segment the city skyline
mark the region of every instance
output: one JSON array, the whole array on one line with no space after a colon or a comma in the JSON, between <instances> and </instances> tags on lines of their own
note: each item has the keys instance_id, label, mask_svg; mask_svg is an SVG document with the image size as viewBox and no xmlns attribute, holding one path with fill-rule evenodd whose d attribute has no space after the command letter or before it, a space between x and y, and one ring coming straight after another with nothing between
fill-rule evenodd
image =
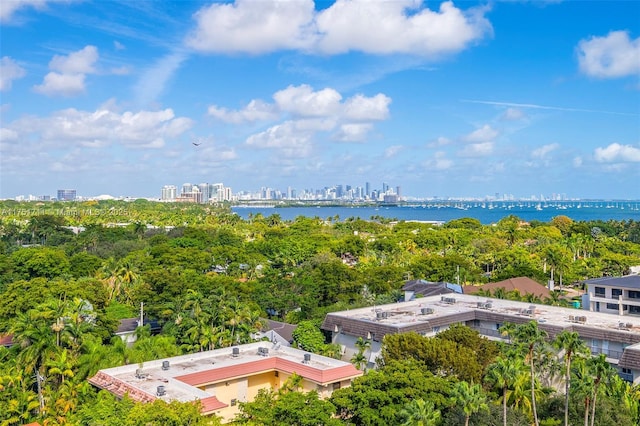
<instances>
[{"instance_id":1,"label":"city skyline","mask_svg":"<svg viewBox=\"0 0 640 426\"><path fill-rule=\"evenodd\" d=\"M498 193L525 198L535 194L569 194L573 198L640 199L640 6L640 2L425 2L417 0L377 1L275 1L93 2L44 0L0 3L0 198L56 193L59 188L74 188L78 195L157 198L163 185L182 182L185 175L199 182L223 182L238 192L264 188L320 188L340 182L395 182L406 198L484 197Z\"/></svg>"}]
</instances>

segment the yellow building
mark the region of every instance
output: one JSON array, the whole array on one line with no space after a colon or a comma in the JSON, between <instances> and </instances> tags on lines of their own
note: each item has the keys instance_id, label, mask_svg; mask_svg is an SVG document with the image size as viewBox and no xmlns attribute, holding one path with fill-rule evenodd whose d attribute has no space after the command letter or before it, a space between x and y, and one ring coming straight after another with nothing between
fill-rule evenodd
<instances>
[{"instance_id":1,"label":"yellow building","mask_svg":"<svg viewBox=\"0 0 640 426\"><path fill-rule=\"evenodd\" d=\"M107 390L121 398L127 393L131 399L141 402L150 402L156 399L171 401L200 401L202 415L219 415L224 422L232 420L238 412L238 402L253 401L259 389L268 388L277 391L293 373L302 378L301 385L303 391L317 390L321 398L329 397L335 389L349 386L353 379L363 374L350 363L267 342L258 342L249 344L147 362L142 365L133 364L101 370L88 381L96 387Z\"/></svg>"}]
</instances>

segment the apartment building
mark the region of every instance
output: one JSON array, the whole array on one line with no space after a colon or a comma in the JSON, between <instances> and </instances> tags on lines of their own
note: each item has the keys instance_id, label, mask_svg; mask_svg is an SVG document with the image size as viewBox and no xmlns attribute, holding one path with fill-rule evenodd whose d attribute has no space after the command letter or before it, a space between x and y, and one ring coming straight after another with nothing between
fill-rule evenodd
<instances>
[{"instance_id":1,"label":"apartment building","mask_svg":"<svg viewBox=\"0 0 640 426\"><path fill-rule=\"evenodd\" d=\"M294 373L301 377L301 389L305 391L317 390L321 398L327 398L337 389L350 386L352 380L364 374L349 363L268 342L258 342L227 348L174 357L137 364L133 364L101 370L88 381L93 385L108 391L121 398L126 394L132 399L139 402L150 402L160 398L168 402L175 400L185 402L200 401L202 415L218 415L225 422L231 421L239 411L238 403L252 401L260 389L267 388L277 391Z\"/></svg>"},{"instance_id":2,"label":"apartment building","mask_svg":"<svg viewBox=\"0 0 640 426\"><path fill-rule=\"evenodd\" d=\"M584 282L586 287L586 292L582 299L584 309L597 312L603 312L621 315L640 315L640 275L634 274L617 277L606 277L587 280Z\"/></svg>"},{"instance_id":3,"label":"apartment building","mask_svg":"<svg viewBox=\"0 0 640 426\"><path fill-rule=\"evenodd\" d=\"M426 336L432 336L454 324L461 324L471 327L490 339L503 339L499 330L505 323L522 324L534 320L538 322L539 328L547 332L551 339L564 330L578 333L594 355L603 353L624 379L636 383L640 383L640 317L612 315L605 313L521 302L462 294L448 294L421 298L406 302L357 309L327 314L321 328L331 335L332 342L342 346L345 360L357 353L355 342L359 337L371 340L371 348L368 354L369 367L373 366L380 353L382 339L386 335L413 331Z\"/></svg>"}]
</instances>

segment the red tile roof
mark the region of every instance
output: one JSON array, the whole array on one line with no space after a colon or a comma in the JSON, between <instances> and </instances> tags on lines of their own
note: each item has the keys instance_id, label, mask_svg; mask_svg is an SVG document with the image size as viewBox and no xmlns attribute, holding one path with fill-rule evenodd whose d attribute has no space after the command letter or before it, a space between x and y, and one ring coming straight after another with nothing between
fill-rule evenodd
<instances>
[{"instance_id":1,"label":"red tile roof","mask_svg":"<svg viewBox=\"0 0 640 426\"><path fill-rule=\"evenodd\" d=\"M359 376L363 373L350 364L328 369L319 369L307 364L284 359L277 357L268 357L264 359L218 368L213 368L208 370L176 377L174 378L192 386L200 386L205 384L214 383L240 377L244 377L258 373L279 370L290 374L295 373L304 378L323 385Z\"/></svg>"},{"instance_id":2,"label":"red tile roof","mask_svg":"<svg viewBox=\"0 0 640 426\"><path fill-rule=\"evenodd\" d=\"M216 396L212 396L198 400L201 404L201 410L200 410L202 414L207 414L211 413L216 410L227 407L228 405L218 400Z\"/></svg>"}]
</instances>

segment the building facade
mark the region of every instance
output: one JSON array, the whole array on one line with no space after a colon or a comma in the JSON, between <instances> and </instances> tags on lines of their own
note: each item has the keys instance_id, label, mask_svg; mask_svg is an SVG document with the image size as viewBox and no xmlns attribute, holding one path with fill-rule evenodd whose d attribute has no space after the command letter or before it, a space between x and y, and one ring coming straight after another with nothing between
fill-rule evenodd
<instances>
[{"instance_id":1,"label":"building facade","mask_svg":"<svg viewBox=\"0 0 640 426\"><path fill-rule=\"evenodd\" d=\"M60 189L58 190L57 191L57 200L60 201L72 201L76 200L77 196L76 190L74 189Z\"/></svg>"},{"instance_id":2,"label":"building facade","mask_svg":"<svg viewBox=\"0 0 640 426\"><path fill-rule=\"evenodd\" d=\"M252 402L260 389L278 390L294 373L301 377L301 390L306 391L316 390L321 398L327 398L337 389L350 386L352 380L364 374L349 363L268 342L258 342L249 344L147 362L100 370L89 382L98 388L107 390L118 397L128 394L131 399L141 402L150 402L156 400L189 402L200 401L202 415L218 415L225 422L231 421L239 411L238 402Z\"/></svg>"},{"instance_id":3,"label":"building facade","mask_svg":"<svg viewBox=\"0 0 640 426\"><path fill-rule=\"evenodd\" d=\"M588 280L584 281L587 290L583 298L583 307L589 311L604 312L621 315L640 315L640 275L635 274L618 277L606 277Z\"/></svg>"},{"instance_id":4,"label":"building facade","mask_svg":"<svg viewBox=\"0 0 640 426\"><path fill-rule=\"evenodd\" d=\"M382 339L385 335L407 332L416 332L426 336L432 336L454 324L461 324L471 327L490 339L504 339L499 330L505 323L522 324L533 320L538 322L539 328L547 332L551 340L563 330L577 333L594 355L604 354L609 363L616 367L621 377L633 383L640 383L640 317L611 315L611 314L544 305L533 305L528 303L460 294L450 294L416 299L408 302L336 312L327 314L321 328L331 335L332 342L341 345L345 358L350 357L356 352L355 342L360 337L371 340L372 346L369 355L369 366L373 366L380 353Z\"/></svg>"}]
</instances>

